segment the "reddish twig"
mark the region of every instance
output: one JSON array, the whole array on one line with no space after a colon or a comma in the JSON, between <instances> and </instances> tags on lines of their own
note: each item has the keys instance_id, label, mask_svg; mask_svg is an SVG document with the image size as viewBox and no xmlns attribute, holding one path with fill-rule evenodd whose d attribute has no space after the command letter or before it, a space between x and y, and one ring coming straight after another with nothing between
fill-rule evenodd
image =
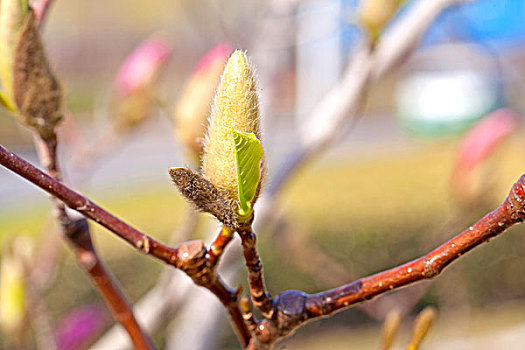
<instances>
[{"instance_id":1,"label":"reddish twig","mask_svg":"<svg viewBox=\"0 0 525 350\"><path fill-rule=\"evenodd\" d=\"M98 223L117 235L137 249L166 263L175 266L177 258L177 250L173 248L169 247L136 229L108 212L87 198L63 184L19 157L0 146L0 164L21 176L55 197L63 201L66 205Z\"/></svg>"},{"instance_id":2,"label":"reddish twig","mask_svg":"<svg viewBox=\"0 0 525 350\"><path fill-rule=\"evenodd\" d=\"M245 346L249 342L251 335L245 324L238 306L238 296L239 292L228 289L216 275L214 267L206 258L206 250L201 241L192 241L181 244L178 249L169 247L134 228L111 214L87 198L51 177L24 160L0 146L0 164L26 179L62 201L68 206L105 227L141 251L169 264L181 269L189 275L195 283L208 289L217 296L227 309L241 341Z\"/></svg>"},{"instance_id":3,"label":"reddish twig","mask_svg":"<svg viewBox=\"0 0 525 350\"><path fill-rule=\"evenodd\" d=\"M134 346L138 349L154 349L153 343L141 328L138 323L133 313L131 306L113 278L110 273L105 267L99 258L93 246L86 219L84 218L75 221L68 220L72 225L65 226L63 222L65 234L74 252L78 262L90 277L92 281L103 298L115 320L121 324L129 335Z\"/></svg>"},{"instance_id":4,"label":"reddish twig","mask_svg":"<svg viewBox=\"0 0 525 350\"><path fill-rule=\"evenodd\" d=\"M244 257L249 276L248 278L251 296L254 306L260 311L265 318L271 318L273 314L273 301L264 284L263 271L263 266L257 251L256 244L256 236L253 231L251 224L240 228L238 232L241 239Z\"/></svg>"},{"instance_id":5,"label":"reddish twig","mask_svg":"<svg viewBox=\"0 0 525 350\"><path fill-rule=\"evenodd\" d=\"M518 181L514 184L507 198L503 204L466 230L429 253L417 259L402 265L327 291L311 295L298 291L287 291L280 294L275 301L275 311L277 315L270 319L263 320L257 329L257 338L253 339L249 349L267 349L280 338L288 335L304 323L317 318L330 315L363 301L372 299L374 297L421 280L433 278L442 272L444 268L464 254L481 244L500 234L513 225L522 222L525 218L525 175L522 175Z\"/></svg>"},{"instance_id":6,"label":"reddish twig","mask_svg":"<svg viewBox=\"0 0 525 350\"><path fill-rule=\"evenodd\" d=\"M84 271L88 274L110 310L115 320L122 325L130 337L132 342L137 349L154 349L153 343L139 325L133 313L132 307L114 279L99 258L93 245L90 230L86 218L82 218L75 220L70 217L66 211L64 204L54 197L55 207L58 223L59 221L63 236L71 246L75 254L77 261ZM44 140L35 135L35 144L41 161L53 178L57 180L61 180L61 172L58 164L57 149L57 142L56 137Z\"/></svg>"},{"instance_id":7,"label":"reddish twig","mask_svg":"<svg viewBox=\"0 0 525 350\"><path fill-rule=\"evenodd\" d=\"M233 232L224 225L215 240L211 245L209 250L207 254L207 259L211 264L216 265L223 253L226 247L231 241L233 238Z\"/></svg>"}]
</instances>

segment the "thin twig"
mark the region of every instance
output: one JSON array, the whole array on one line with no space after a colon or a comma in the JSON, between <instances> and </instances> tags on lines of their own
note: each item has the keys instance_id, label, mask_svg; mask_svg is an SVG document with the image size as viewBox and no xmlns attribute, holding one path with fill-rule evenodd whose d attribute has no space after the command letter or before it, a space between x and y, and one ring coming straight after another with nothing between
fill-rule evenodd
<instances>
[{"instance_id":1,"label":"thin twig","mask_svg":"<svg viewBox=\"0 0 525 350\"><path fill-rule=\"evenodd\" d=\"M254 305L262 314L266 318L271 318L273 314L273 302L271 297L264 284L263 269L262 263L258 254L256 244L256 236L252 229L251 222L249 225L239 228L238 232L242 242L243 254L248 272L249 277L248 278L252 301Z\"/></svg>"},{"instance_id":2,"label":"thin twig","mask_svg":"<svg viewBox=\"0 0 525 350\"><path fill-rule=\"evenodd\" d=\"M0 146L0 164L21 176L65 203L69 207L74 210L95 221L117 235L128 243L144 253L152 256L171 265L176 265L177 259L177 249L169 247L136 229L108 212L84 196L68 187L14 154Z\"/></svg>"},{"instance_id":3,"label":"thin twig","mask_svg":"<svg viewBox=\"0 0 525 350\"><path fill-rule=\"evenodd\" d=\"M223 226L213 243L212 243L208 252L208 259L211 264L216 265L218 262L228 244L230 243L233 238L233 232L225 226Z\"/></svg>"},{"instance_id":4,"label":"thin twig","mask_svg":"<svg viewBox=\"0 0 525 350\"><path fill-rule=\"evenodd\" d=\"M280 190L296 172L308 162L312 160L337 139L348 120L355 117L363 100L371 86L379 80L386 74L406 61L415 50L422 36L435 18L446 8L464 2L473 0L422 0L417 2L400 16L381 37L377 45L373 48L366 42L358 47L340 82L335 88L328 92L315 108L306 122L300 125L299 136L302 141L300 146L288 155L277 170L267 192L269 202L278 194Z\"/></svg>"},{"instance_id":5,"label":"thin twig","mask_svg":"<svg viewBox=\"0 0 525 350\"><path fill-rule=\"evenodd\" d=\"M115 320L121 324L127 332L131 339L134 346L138 349L154 349L153 343L139 325L133 313L131 306L126 297L120 289L117 283L103 264L97 254L92 242L89 226L85 217L74 220L67 212L64 203L53 197L57 219L62 230L63 236L68 242L75 254L77 261L84 271L88 274L110 310ZM41 161L47 169L50 175L57 180L61 181L61 171L58 163L57 150L57 141L55 137L47 140L42 140L39 136L35 136L35 143Z\"/></svg>"}]
</instances>

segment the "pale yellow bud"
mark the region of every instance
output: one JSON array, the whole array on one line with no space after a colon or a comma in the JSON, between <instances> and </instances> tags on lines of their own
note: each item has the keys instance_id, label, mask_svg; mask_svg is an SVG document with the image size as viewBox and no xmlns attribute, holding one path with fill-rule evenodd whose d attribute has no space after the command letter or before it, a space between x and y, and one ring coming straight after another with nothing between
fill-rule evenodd
<instances>
[{"instance_id":1,"label":"pale yellow bud","mask_svg":"<svg viewBox=\"0 0 525 350\"><path fill-rule=\"evenodd\" d=\"M18 333L22 327L25 314L24 291L24 271L22 262L17 257L7 254L2 258L0 272L0 326L6 334L14 333Z\"/></svg>"},{"instance_id":2,"label":"pale yellow bud","mask_svg":"<svg viewBox=\"0 0 525 350\"><path fill-rule=\"evenodd\" d=\"M203 172L210 182L233 201L238 202L238 180L236 154L232 131L233 127L237 131L253 133L260 141L261 137L259 107L257 85L254 73L245 54L241 51L235 51L230 58L223 73L215 98L205 140L202 168Z\"/></svg>"},{"instance_id":3,"label":"pale yellow bud","mask_svg":"<svg viewBox=\"0 0 525 350\"><path fill-rule=\"evenodd\" d=\"M391 348L398 331L401 323L402 317L401 313L399 309L394 309L389 311L387 315L383 324L382 333L382 341L381 350L387 350Z\"/></svg>"},{"instance_id":4,"label":"pale yellow bud","mask_svg":"<svg viewBox=\"0 0 525 350\"><path fill-rule=\"evenodd\" d=\"M429 306L419 313L415 321L411 340L407 350L417 350L431 327L433 322L436 317L436 311L434 307Z\"/></svg>"},{"instance_id":5,"label":"pale yellow bud","mask_svg":"<svg viewBox=\"0 0 525 350\"><path fill-rule=\"evenodd\" d=\"M382 29L393 17L404 0L362 0L359 11L359 17L360 21L369 32L372 38L376 39Z\"/></svg>"},{"instance_id":6,"label":"pale yellow bud","mask_svg":"<svg viewBox=\"0 0 525 350\"><path fill-rule=\"evenodd\" d=\"M22 26L27 10L25 9L21 0L0 0L0 76L6 96L11 103L14 99L13 88L13 74L15 58L15 53L18 41L18 35Z\"/></svg>"}]
</instances>

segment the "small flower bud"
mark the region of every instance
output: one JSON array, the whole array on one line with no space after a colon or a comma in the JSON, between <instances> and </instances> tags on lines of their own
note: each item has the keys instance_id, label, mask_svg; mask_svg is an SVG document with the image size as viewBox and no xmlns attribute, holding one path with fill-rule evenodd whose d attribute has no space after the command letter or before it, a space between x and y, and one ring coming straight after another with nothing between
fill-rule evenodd
<instances>
[{"instance_id":1,"label":"small flower bud","mask_svg":"<svg viewBox=\"0 0 525 350\"><path fill-rule=\"evenodd\" d=\"M23 1L19 0L2 0L0 3L0 76L5 93L5 98L9 104L14 106L13 85L13 76L15 57L16 45L17 47L19 33L25 18L27 7L23 7Z\"/></svg>"},{"instance_id":2,"label":"small flower bud","mask_svg":"<svg viewBox=\"0 0 525 350\"><path fill-rule=\"evenodd\" d=\"M236 217L233 212L231 203L227 199L223 197L219 190L215 188L213 184L206 179L200 174L194 172L190 169L184 168L170 168L169 173L173 181L183 196L191 202L195 206L197 210L209 213L213 215L226 226L236 230L238 225Z\"/></svg>"},{"instance_id":3,"label":"small flower bud","mask_svg":"<svg viewBox=\"0 0 525 350\"><path fill-rule=\"evenodd\" d=\"M13 336L18 336L22 329L25 316L25 302L24 298L25 292L24 269L21 260L17 257L10 254L5 254L2 258L0 269L0 327L5 334Z\"/></svg>"},{"instance_id":4,"label":"small flower bud","mask_svg":"<svg viewBox=\"0 0 525 350\"><path fill-rule=\"evenodd\" d=\"M395 338L397 334L401 323L402 317L401 313L399 309L393 309L388 312L384 321L382 331L382 339L381 350L387 350L391 348Z\"/></svg>"},{"instance_id":5,"label":"small flower bud","mask_svg":"<svg viewBox=\"0 0 525 350\"><path fill-rule=\"evenodd\" d=\"M152 37L147 39L138 46L126 59L119 70L114 82L113 101L112 105L115 125L116 130L127 130L132 128L147 118L151 115L155 100L155 92L154 85L157 80L161 69L171 55L172 49L169 44L159 38Z\"/></svg>"},{"instance_id":6,"label":"small flower bud","mask_svg":"<svg viewBox=\"0 0 525 350\"><path fill-rule=\"evenodd\" d=\"M261 139L259 104L256 80L252 69L245 54L241 51L235 51L230 58L223 73L215 98L205 140L202 168L203 173L216 187L235 203L239 203L239 191L236 154L233 134L233 130L248 133L253 133L257 139ZM258 192L251 202L255 202Z\"/></svg>"},{"instance_id":7,"label":"small flower bud","mask_svg":"<svg viewBox=\"0 0 525 350\"><path fill-rule=\"evenodd\" d=\"M437 313L434 307L429 306L420 312L415 321L411 340L407 350L417 350L429 331L435 318Z\"/></svg>"},{"instance_id":8,"label":"small flower bud","mask_svg":"<svg viewBox=\"0 0 525 350\"><path fill-rule=\"evenodd\" d=\"M404 0L362 0L359 11L359 17L360 21L368 31L371 38L375 41L379 35L380 32L383 28L393 17Z\"/></svg>"},{"instance_id":9,"label":"small flower bud","mask_svg":"<svg viewBox=\"0 0 525 350\"><path fill-rule=\"evenodd\" d=\"M117 94L124 96L129 96L139 89L150 84L156 80L159 70L170 56L172 52L171 46L165 41L155 37L150 37L136 47L123 63L118 72L114 83L114 87Z\"/></svg>"},{"instance_id":10,"label":"small flower bud","mask_svg":"<svg viewBox=\"0 0 525 350\"><path fill-rule=\"evenodd\" d=\"M47 139L55 136L55 127L62 117L61 105L62 101L62 90L47 61L33 12L30 9L25 18L21 28L15 53L15 59L13 79L13 94L18 112L19 120L24 124L36 130L42 138Z\"/></svg>"},{"instance_id":11,"label":"small flower bud","mask_svg":"<svg viewBox=\"0 0 525 350\"><path fill-rule=\"evenodd\" d=\"M202 151L202 142L197 141L203 137L205 132L205 123L210 111L210 107L222 72L228 58L232 51L230 45L226 43L221 43L212 48L199 62L186 85L174 112L175 135L180 142L185 145L188 150L198 156Z\"/></svg>"}]
</instances>

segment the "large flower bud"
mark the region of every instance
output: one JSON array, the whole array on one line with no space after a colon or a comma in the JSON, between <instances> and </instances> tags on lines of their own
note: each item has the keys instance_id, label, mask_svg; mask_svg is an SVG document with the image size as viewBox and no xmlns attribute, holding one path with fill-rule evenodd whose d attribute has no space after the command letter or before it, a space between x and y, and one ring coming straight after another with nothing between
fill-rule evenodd
<instances>
[{"instance_id":1,"label":"large flower bud","mask_svg":"<svg viewBox=\"0 0 525 350\"><path fill-rule=\"evenodd\" d=\"M248 133L253 133L257 139L261 140L261 132L258 95L256 79L246 56L242 51L235 51L230 58L226 66L217 91L206 135L203 156L202 171L207 178L222 192L235 202L239 201L239 190L236 153L233 130Z\"/></svg>"},{"instance_id":2,"label":"large flower bud","mask_svg":"<svg viewBox=\"0 0 525 350\"><path fill-rule=\"evenodd\" d=\"M1 0L0 5L0 76L4 90L4 94L0 94L0 104L15 112L20 122L37 131L42 138L49 139L55 137L55 127L62 117L61 107L62 99L62 91L48 63L41 40L35 16L32 10L28 5L26 0Z\"/></svg>"},{"instance_id":3,"label":"large flower bud","mask_svg":"<svg viewBox=\"0 0 525 350\"><path fill-rule=\"evenodd\" d=\"M207 130L204 148L202 170L204 175L185 168L170 168L169 172L175 184L183 195L200 210L210 213L231 229L236 229L241 225L250 222L253 217L253 206L258 196L262 182L263 150L260 141L261 135L257 88L253 72L244 53L236 50L230 58L226 66L216 93L214 103Z\"/></svg>"},{"instance_id":4,"label":"large flower bud","mask_svg":"<svg viewBox=\"0 0 525 350\"><path fill-rule=\"evenodd\" d=\"M62 90L47 60L41 40L34 14L30 9L25 18L21 28L15 53L15 61L13 79L13 92L19 119L24 124L36 130L42 138L47 139L55 137L55 127L62 118Z\"/></svg>"}]
</instances>

